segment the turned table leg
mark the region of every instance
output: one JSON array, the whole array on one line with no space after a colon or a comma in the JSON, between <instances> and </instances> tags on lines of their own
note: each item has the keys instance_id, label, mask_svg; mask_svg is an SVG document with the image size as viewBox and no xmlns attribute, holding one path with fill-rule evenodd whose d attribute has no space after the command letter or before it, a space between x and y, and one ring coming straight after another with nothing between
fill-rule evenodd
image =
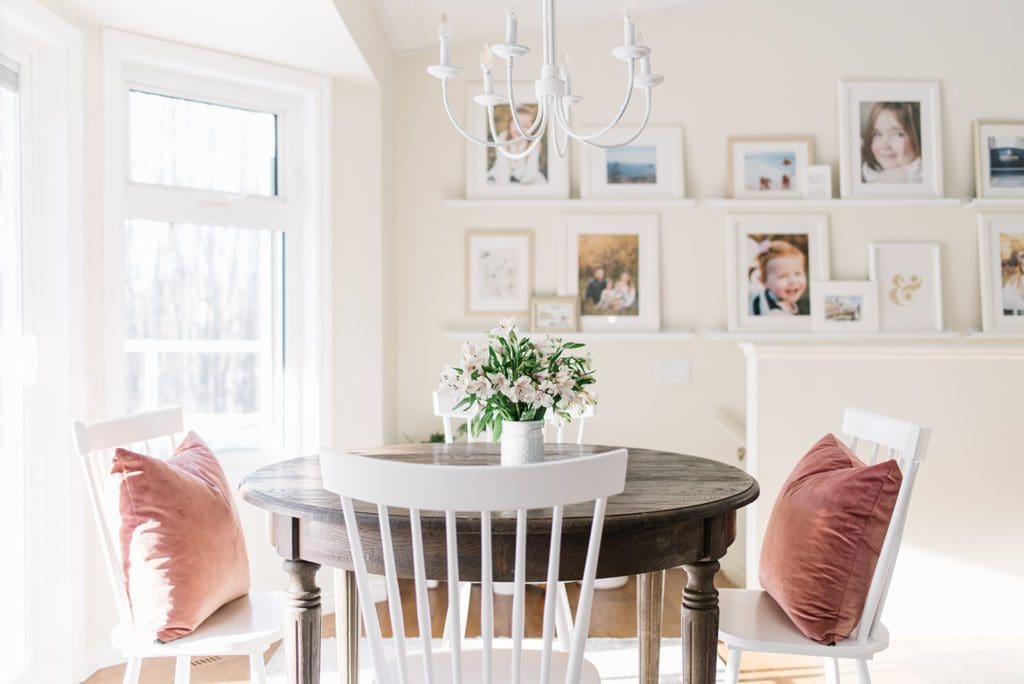
<instances>
[{"instance_id":1,"label":"turned table leg","mask_svg":"<svg viewBox=\"0 0 1024 684\"><path fill-rule=\"evenodd\" d=\"M681 625L682 637L684 682L691 684L715 684L717 661L716 655L719 616L718 593L713 584L714 575L719 569L718 561L702 561L682 566L687 573L687 583L683 591Z\"/></svg>"},{"instance_id":2,"label":"turned table leg","mask_svg":"<svg viewBox=\"0 0 1024 684\"><path fill-rule=\"evenodd\" d=\"M284 560L284 567L289 579L289 584L285 612L285 646L288 684L318 684L320 680L321 610L321 595L315 579L321 565L301 560Z\"/></svg>"},{"instance_id":3,"label":"turned table leg","mask_svg":"<svg viewBox=\"0 0 1024 684\"><path fill-rule=\"evenodd\" d=\"M637 615L639 650L639 684L657 684L659 676L660 642L665 571L657 571L637 576Z\"/></svg>"}]
</instances>

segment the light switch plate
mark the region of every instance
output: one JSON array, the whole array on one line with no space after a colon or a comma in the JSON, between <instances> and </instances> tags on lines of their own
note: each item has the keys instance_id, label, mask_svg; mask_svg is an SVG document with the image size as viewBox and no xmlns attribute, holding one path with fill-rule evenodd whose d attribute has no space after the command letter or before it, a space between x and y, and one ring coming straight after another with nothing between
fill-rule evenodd
<instances>
[{"instance_id":1,"label":"light switch plate","mask_svg":"<svg viewBox=\"0 0 1024 684\"><path fill-rule=\"evenodd\" d=\"M688 384L691 380L690 363L688 359L676 359L674 360L657 360L655 363L655 384Z\"/></svg>"}]
</instances>

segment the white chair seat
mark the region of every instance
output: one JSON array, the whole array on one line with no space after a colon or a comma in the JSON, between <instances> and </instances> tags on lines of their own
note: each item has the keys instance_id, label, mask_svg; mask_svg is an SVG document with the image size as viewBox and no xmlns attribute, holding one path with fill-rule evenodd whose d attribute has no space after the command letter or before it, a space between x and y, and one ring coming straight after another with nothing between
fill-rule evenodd
<instances>
[{"instance_id":1,"label":"white chair seat","mask_svg":"<svg viewBox=\"0 0 1024 684\"><path fill-rule=\"evenodd\" d=\"M112 631L112 642L129 657L158 657L183 655L206 656L231 655L265 649L273 642L283 638L282 617L284 613L285 592L252 592L223 606L200 625L192 634L164 644L154 643L131 629L129 625L120 624Z\"/></svg>"},{"instance_id":2,"label":"white chair seat","mask_svg":"<svg viewBox=\"0 0 1024 684\"><path fill-rule=\"evenodd\" d=\"M728 645L746 651L769 652L835 658L866 658L886 648L889 641L889 631L880 623L870 639L863 642L848 639L829 646L810 640L802 634L772 597L762 590L738 589L719 589L719 638Z\"/></svg>"},{"instance_id":3,"label":"white chair seat","mask_svg":"<svg viewBox=\"0 0 1024 684\"><path fill-rule=\"evenodd\" d=\"M540 684L541 651L524 649L521 653L521 673L520 684ZM481 682L483 651L474 649L470 650L466 649L461 652L462 682ZM492 681L499 682L506 681L511 671L512 663L512 653L510 649L497 647L492 650ZM447 649L430 651L435 682L455 681L451 674L451 651ZM553 650L551 654L551 665L549 682L565 682L569 661L569 653ZM421 652L408 654L406 659L409 677L407 684L426 684ZM601 684L600 676L595 666L583 658L579 684Z\"/></svg>"}]
</instances>

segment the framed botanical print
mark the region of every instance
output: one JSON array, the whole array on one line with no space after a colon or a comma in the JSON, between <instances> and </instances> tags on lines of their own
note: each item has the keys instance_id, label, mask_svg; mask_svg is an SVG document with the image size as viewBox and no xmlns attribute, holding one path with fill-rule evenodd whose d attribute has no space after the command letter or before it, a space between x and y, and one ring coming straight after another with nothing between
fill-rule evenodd
<instances>
[{"instance_id":1,"label":"framed botanical print","mask_svg":"<svg viewBox=\"0 0 1024 684\"><path fill-rule=\"evenodd\" d=\"M727 250L728 256L728 326L730 331L807 331L811 330L812 298L812 281L829 280L828 218L824 215L767 215L745 214L728 216Z\"/></svg>"},{"instance_id":2,"label":"framed botanical print","mask_svg":"<svg viewBox=\"0 0 1024 684\"><path fill-rule=\"evenodd\" d=\"M567 198L569 194L568 156L560 157L556 154L550 128L547 134L533 142L522 139L500 149L483 146L470 141L466 141L466 197L471 198ZM516 127L509 103L493 106L494 123L493 132L489 120L488 107L477 104L470 96L467 100L467 126L475 137L493 142L503 143L521 138ZM518 119L520 126L528 132L538 116L538 106L532 83L514 83ZM480 89L468 88L472 93Z\"/></svg>"},{"instance_id":3,"label":"framed botanical print","mask_svg":"<svg viewBox=\"0 0 1024 684\"><path fill-rule=\"evenodd\" d=\"M840 133L840 183L842 197L941 197L943 193L943 172L940 115L940 90L938 81L843 81L839 87Z\"/></svg>"},{"instance_id":4,"label":"framed botanical print","mask_svg":"<svg viewBox=\"0 0 1024 684\"><path fill-rule=\"evenodd\" d=\"M983 323L984 331L1015 331L1024 336L1024 214L1007 214L1003 215L983 215L979 217L979 246Z\"/></svg>"},{"instance_id":5,"label":"framed botanical print","mask_svg":"<svg viewBox=\"0 0 1024 684\"><path fill-rule=\"evenodd\" d=\"M465 253L465 303L466 315L511 316L528 317L533 284L533 233L525 230L509 231L471 230L466 232Z\"/></svg>"},{"instance_id":6,"label":"framed botanical print","mask_svg":"<svg viewBox=\"0 0 1024 684\"><path fill-rule=\"evenodd\" d=\"M819 332L858 333L869 333L878 331L878 307L877 284L870 281L826 281L813 283L811 308L812 316L812 330Z\"/></svg>"},{"instance_id":7,"label":"framed botanical print","mask_svg":"<svg viewBox=\"0 0 1024 684\"><path fill-rule=\"evenodd\" d=\"M637 139L625 146L606 149L584 148L580 164L580 193L582 198L680 198L684 196L683 150L682 131L679 127L648 126Z\"/></svg>"},{"instance_id":8,"label":"framed botanical print","mask_svg":"<svg viewBox=\"0 0 1024 684\"><path fill-rule=\"evenodd\" d=\"M579 322L579 300L573 296L535 296L531 303L531 332L539 333L552 332L574 332L578 330Z\"/></svg>"},{"instance_id":9,"label":"framed botanical print","mask_svg":"<svg viewBox=\"0 0 1024 684\"><path fill-rule=\"evenodd\" d=\"M976 194L978 198L1024 198L1024 121L974 121L974 127Z\"/></svg>"},{"instance_id":10,"label":"framed botanical print","mask_svg":"<svg viewBox=\"0 0 1024 684\"><path fill-rule=\"evenodd\" d=\"M729 138L727 163L729 184L729 196L736 198L798 198L803 196L802 186L804 169L813 162L813 140L811 136L735 136Z\"/></svg>"},{"instance_id":11,"label":"framed botanical print","mask_svg":"<svg viewBox=\"0 0 1024 684\"><path fill-rule=\"evenodd\" d=\"M874 243L869 246L869 278L878 284L880 330L887 332L942 332L943 326L940 245L933 243Z\"/></svg>"},{"instance_id":12,"label":"framed botanical print","mask_svg":"<svg viewBox=\"0 0 1024 684\"><path fill-rule=\"evenodd\" d=\"M580 308L580 328L584 331L609 331L613 330L654 331L660 328L660 293L658 219L657 215L571 215L562 218L562 262L561 293L577 297Z\"/></svg>"}]
</instances>

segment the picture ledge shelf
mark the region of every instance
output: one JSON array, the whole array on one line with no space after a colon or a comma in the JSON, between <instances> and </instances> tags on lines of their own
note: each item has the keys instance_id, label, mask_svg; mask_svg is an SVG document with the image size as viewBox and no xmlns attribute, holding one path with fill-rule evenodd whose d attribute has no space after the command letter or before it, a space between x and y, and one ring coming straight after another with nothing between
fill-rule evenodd
<instances>
[{"instance_id":1,"label":"picture ledge shelf","mask_svg":"<svg viewBox=\"0 0 1024 684\"><path fill-rule=\"evenodd\" d=\"M690 209L702 205L735 209L771 210L776 209L822 209L852 207L933 207L1024 208L1024 200L1014 199L1010 200L976 199L964 201L958 198L879 198L783 199L713 198L701 199L687 198L583 199L475 198L471 199L445 199L442 204L445 208L468 209L509 208L568 209L641 209L645 208L664 209Z\"/></svg>"},{"instance_id":2,"label":"picture ledge shelf","mask_svg":"<svg viewBox=\"0 0 1024 684\"><path fill-rule=\"evenodd\" d=\"M780 331L740 331L704 330L703 337L710 340L760 341L801 342L840 341L848 342L909 341L934 341L959 339L963 336L960 331L946 330L939 332L876 332L854 333L809 331L784 332Z\"/></svg>"},{"instance_id":3,"label":"picture ledge shelf","mask_svg":"<svg viewBox=\"0 0 1024 684\"><path fill-rule=\"evenodd\" d=\"M694 208L697 203L693 198L646 198L624 199L557 199L476 198L472 199L444 199L443 206L447 208L499 208L510 207L533 208L574 209L629 208L663 208L667 209L678 208Z\"/></svg>"},{"instance_id":4,"label":"picture ledge shelf","mask_svg":"<svg viewBox=\"0 0 1024 684\"><path fill-rule=\"evenodd\" d=\"M554 332L550 333L554 337L561 337L575 341L591 341L615 339L620 340L656 339L661 340L693 340L698 336L694 330L665 330L663 331L613 331L591 332ZM482 339L486 337L486 332L481 330L448 330L444 333L446 338L455 339ZM528 331L523 333L529 337L542 337L549 333Z\"/></svg>"},{"instance_id":5,"label":"picture ledge shelf","mask_svg":"<svg viewBox=\"0 0 1024 684\"><path fill-rule=\"evenodd\" d=\"M992 331L968 330L964 333L965 338L973 340L1024 340L1024 329L1017 331L1004 330Z\"/></svg>"},{"instance_id":6,"label":"picture ledge shelf","mask_svg":"<svg viewBox=\"0 0 1024 684\"><path fill-rule=\"evenodd\" d=\"M791 199L722 198L708 198L706 201L709 206L718 206L732 208L770 209L775 208L807 208L857 207L934 206L961 206L962 200L957 198L846 198L812 199L797 198Z\"/></svg>"},{"instance_id":7,"label":"picture ledge shelf","mask_svg":"<svg viewBox=\"0 0 1024 684\"><path fill-rule=\"evenodd\" d=\"M1001 208L1024 209L1024 198L970 198L965 205L969 208Z\"/></svg>"}]
</instances>

